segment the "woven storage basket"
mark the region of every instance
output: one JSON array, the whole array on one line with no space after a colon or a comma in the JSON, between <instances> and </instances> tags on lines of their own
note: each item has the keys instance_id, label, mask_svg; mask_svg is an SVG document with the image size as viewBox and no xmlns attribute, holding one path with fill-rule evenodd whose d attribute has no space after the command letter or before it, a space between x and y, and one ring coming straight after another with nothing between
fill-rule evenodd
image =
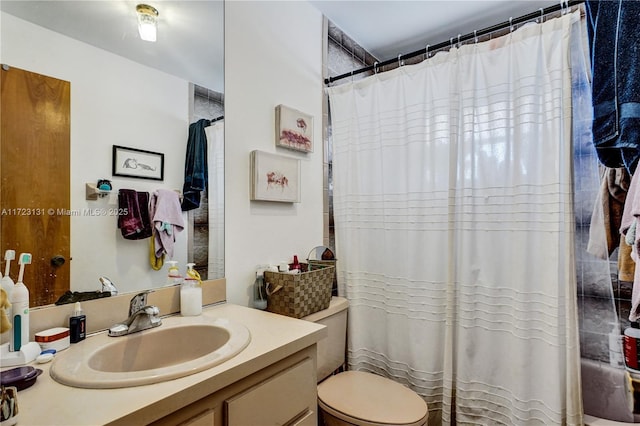
<instances>
[{"instance_id":1,"label":"woven storage basket","mask_svg":"<svg viewBox=\"0 0 640 426\"><path fill-rule=\"evenodd\" d=\"M322 265L314 266L311 271L294 274L265 271L264 274L267 285L267 310L276 313L296 318L301 318L329 307L335 267ZM303 264L303 271L307 265Z\"/></svg>"}]
</instances>

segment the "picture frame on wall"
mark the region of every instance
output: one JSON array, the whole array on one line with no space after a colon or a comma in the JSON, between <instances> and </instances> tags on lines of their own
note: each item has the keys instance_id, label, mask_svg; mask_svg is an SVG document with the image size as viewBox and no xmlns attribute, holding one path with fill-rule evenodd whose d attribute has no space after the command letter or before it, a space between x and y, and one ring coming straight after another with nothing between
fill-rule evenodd
<instances>
[{"instance_id":1,"label":"picture frame on wall","mask_svg":"<svg viewBox=\"0 0 640 426\"><path fill-rule=\"evenodd\" d=\"M255 150L251 152L250 159L251 180L250 199L253 201L267 201L291 203L296 203L300 202L301 189L300 174L300 160L295 158Z\"/></svg>"},{"instance_id":2,"label":"picture frame on wall","mask_svg":"<svg viewBox=\"0 0 640 426\"><path fill-rule=\"evenodd\" d=\"M313 116L284 105L278 105L275 110L276 124L276 146L306 153L313 152L314 143L313 138Z\"/></svg>"},{"instance_id":3,"label":"picture frame on wall","mask_svg":"<svg viewBox=\"0 0 640 426\"><path fill-rule=\"evenodd\" d=\"M164 177L164 154L145 150L115 145L113 145L112 158L112 175L117 176L143 179L147 179L163 181Z\"/></svg>"}]
</instances>

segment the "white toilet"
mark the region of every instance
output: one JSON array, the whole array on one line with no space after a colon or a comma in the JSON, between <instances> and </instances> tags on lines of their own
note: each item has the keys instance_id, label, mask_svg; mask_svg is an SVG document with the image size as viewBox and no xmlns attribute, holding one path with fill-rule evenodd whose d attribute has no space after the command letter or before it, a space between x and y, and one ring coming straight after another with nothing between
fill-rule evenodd
<instances>
[{"instance_id":1,"label":"white toilet","mask_svg":"<svg viewBox=\"0 0 640 426\"><path fill-rule=\"evenodd\" d=\"M327 325L328 337L318 343L318 363L317 367L318 389L318 403L325 426L357 425L362 426L422 426L427 424L428 410L426 402L418 395L408 388L391 380L371 373L356 371L346 371L326 378L345 363L345 352L348 300L333 296L329 308L301 319Z\"/></svg>"}]
</instances>

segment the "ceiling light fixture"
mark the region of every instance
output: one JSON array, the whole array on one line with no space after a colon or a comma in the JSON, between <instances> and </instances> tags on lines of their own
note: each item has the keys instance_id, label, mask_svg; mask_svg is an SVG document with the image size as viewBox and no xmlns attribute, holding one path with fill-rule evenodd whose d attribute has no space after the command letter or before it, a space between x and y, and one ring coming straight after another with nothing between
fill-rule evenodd
<instances>
[{"instance_id":1,"label":"ceiling light fixture","mask_svg":"<svg viewBox=\"0 0 640 426\"><path fill-rule=\"evenodd\" d=\"M157 24L158 10L153 7L146 4L137 4L136 9L138 20L138 28L141 39L147 41L155 42L156 40Z\"/></svg>"}]
</instances>

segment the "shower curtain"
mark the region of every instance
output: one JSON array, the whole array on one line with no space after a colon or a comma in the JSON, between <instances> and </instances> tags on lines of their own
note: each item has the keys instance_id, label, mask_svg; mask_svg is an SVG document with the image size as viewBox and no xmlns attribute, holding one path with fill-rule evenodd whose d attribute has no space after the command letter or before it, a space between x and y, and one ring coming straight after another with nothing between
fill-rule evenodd
<instances>
[{"instance_id":1,"label":"shower curtain","mask_svg":"<svg viewBox=\"0 0 640 426\"><path fill-rule=\"evenodd\" d=\"M577 11L540 24L529 24L501 38L451 49L426 61L328 89L332 122L334 211L340 294L350 299L348 368L374 372L404 383L424 397L429 406L431 424L582 424L575 270L573 244L570 39L572 26L580 23Z\"/></svg>"},{"instance_id":2,"label":"shower curtain","mask_svg":"<svg viewBox=\"0 0 640 426\"><path fill-rule=\"evenodd\" d=\"M208 275L209 279L219 278L224 277L224 173L224 121L217 121L205 129L208 146L208 211L208 218L209 228L208 235L209 239L208 248Z\"/></svg>"}]
</instances>

